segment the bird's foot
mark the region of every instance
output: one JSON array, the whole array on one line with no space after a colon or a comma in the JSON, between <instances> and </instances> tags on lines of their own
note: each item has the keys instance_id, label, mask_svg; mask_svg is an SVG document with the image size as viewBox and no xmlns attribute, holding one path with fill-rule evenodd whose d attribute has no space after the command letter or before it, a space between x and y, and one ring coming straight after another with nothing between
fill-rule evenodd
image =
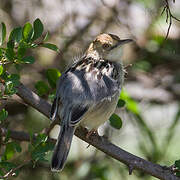
<instances>
[{"instance_id":1,"label":"bird's foot","mask_svg":"<svg viewBox=\"0 0 180 180\"><path fill-rule=\"evenodd\" d=\"M98 131L95 129L90 130L86 135L86 138L89 139L89 137L93 134L98 134ZM89 148L90 146L90 144L87 144L89 145L85 148Z\"/></svg>"},{"instance_id":2,"label":"bird's foot","mask_svg":"<svg viewBox=\"0 0 180 180\"><path fill-rule=\"evenodd\" d=\"M93 134L98 134L97 130L95 129L90 130L86 135L86 138L89 139L89 137Z\"/></svg>"}]
</instances>

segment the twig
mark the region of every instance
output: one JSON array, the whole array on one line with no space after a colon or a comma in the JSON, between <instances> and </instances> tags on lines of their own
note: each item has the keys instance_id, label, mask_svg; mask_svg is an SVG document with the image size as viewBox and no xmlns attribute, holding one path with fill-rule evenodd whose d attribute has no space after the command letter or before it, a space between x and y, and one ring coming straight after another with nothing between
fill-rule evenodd
<instances>
[{"instance_id":1,"label":"twig","mask_svg":"<svg viewBox=\"0 0 180 180\"><path fill-rule=\"evenodd\" d=\"M180 22L180 19L176 18L171 12L171 11L168 0L165 0L165 5L161 13L161 16L165 11L166 13L166 22L167 24L169 20L169 22L168 29L166 34L165 41L167 39L169 34L172 23L172 21L173 19ZM173 0L173 3L175 3L175 0Z\"/></svg>"},{"instance_id":2,"label":"twig","mask_svg":"<svg viewBox=\"0 0 180 180\"><path fill-rule=\"evenodd\" d=\"M0 177L2 179L6 179L10 177L15 175L15 171L19 170L20 169L27 164L28 164L32 161L31 160L27 160L29 161L26 161L15 168L12 169L8 172L2 177Z\"/></svg>"}]
</instances>

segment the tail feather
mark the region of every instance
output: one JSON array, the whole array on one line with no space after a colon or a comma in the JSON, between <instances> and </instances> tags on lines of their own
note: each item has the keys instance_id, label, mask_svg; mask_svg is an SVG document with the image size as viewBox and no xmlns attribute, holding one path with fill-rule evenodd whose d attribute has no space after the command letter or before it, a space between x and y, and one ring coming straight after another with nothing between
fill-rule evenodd
<instances>
[{"instance_id":1,"label":"tail feather","mask_svg":"<svg viewBox=\"0 0 180 180\"><path fill-rule=\"evenodd\" d=\"M54 152L52 157L51 166L51 170L54 171L58 171L62 170L65 164L67 157L69 153L70 148L73 136L75 129L76 128L72 126L64 127L66 126L62 126L60 131L58 139L54 149Z\"/></svg>"}]
</instances>

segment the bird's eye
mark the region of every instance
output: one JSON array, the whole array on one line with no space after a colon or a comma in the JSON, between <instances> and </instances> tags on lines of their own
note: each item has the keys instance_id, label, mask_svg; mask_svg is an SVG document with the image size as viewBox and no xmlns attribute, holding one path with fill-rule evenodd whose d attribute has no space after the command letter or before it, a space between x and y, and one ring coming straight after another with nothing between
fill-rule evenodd
<instances>
[{"instance_id":1,"label":"bird's eye","mask_svg":"<svg viewBox=\"0 0 180 180\"><path fill-rule=\"evenodd\" d=\"M106 43L102 45L103 49L108 49L110 46L111 45Z\"/></svg>"}]
</instances>

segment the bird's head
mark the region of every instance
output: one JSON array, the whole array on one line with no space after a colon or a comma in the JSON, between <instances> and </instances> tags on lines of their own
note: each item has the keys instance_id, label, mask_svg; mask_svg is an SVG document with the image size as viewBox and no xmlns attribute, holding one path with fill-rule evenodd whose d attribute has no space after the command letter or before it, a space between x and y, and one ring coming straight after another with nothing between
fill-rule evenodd
<instances>
[{"instance_id":1,"label":"bird's head","mask_svg":"<svg viewBox=\"0 0 180 180\"><path fill-rule=\"evenodd\" d=\"M119 59L122 53L121 54L122 45L134 41L131 39L127 39L121 40L118 36L111 34L104 34L106 33L98 35L95 39L90 45L86 52L86 56L89 57L91 57L98 60L99 59L106 59L110 61L119 61Z\"/></svg>"}]
</instances>

